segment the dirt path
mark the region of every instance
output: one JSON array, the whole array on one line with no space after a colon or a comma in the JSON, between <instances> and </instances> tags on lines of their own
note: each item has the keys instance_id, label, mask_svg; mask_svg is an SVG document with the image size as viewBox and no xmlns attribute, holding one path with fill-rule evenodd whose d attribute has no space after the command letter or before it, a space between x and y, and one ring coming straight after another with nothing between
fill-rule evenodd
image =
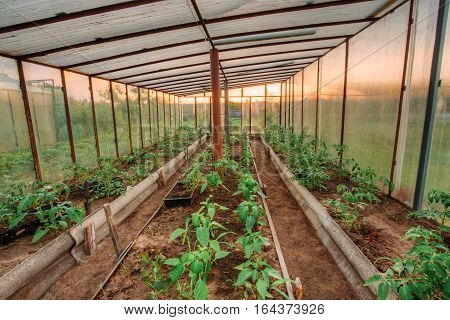
<instances>
[{"instance_id":1,"label":"dirt path","mask_svg":"<svg viewBox=\"0 0 450 320\"><path fill-rule=\"evenodd\" d=\"M46 293L41 299L68 299L72 300L77 299L90 299L100 285L104 280L115 264L115 252L112 243L111 237L107 236L97 245L97 249L91 257L86 258L79 264L74 267L61 277ZM127 247L139 231L148 220L157 208L161 205L163 198L176 182L180 176L189 165L188 161L169 179L165 186L158 189L146 200L124 221L118 227L118 233L124 247Z\"/></svg>"},{"instance_id":2,"label":"dirt path","mask_svg":"<svg viewBox=\"0 0 450 320\"><path fill-rule=\"evenodd\" d=\"M327 251L315 233L307 218L284 184L275 167L269 159L261 141L255 139L252 143L252 148L257 166L261 176L262 182L266 185L267 201L291 279L299 277L303 285L304 299L357 299L356 295L344 276Z\"/></svg>"}]
</instances>

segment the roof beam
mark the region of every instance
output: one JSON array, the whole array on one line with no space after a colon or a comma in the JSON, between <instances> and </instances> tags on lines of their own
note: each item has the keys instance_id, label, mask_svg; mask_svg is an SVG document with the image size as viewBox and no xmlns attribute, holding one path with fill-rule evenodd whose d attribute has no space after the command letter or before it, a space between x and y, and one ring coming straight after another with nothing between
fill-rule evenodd
<instances>
[{"instance_id":1,"label":"roof beam","mask_svg":"<svg viewBox=\"0 0 450 320\"><path fill-rule=\"evenodd\" d=\"M255 58L269 56L274 56L284 54L298 53L314 51L323 50L329 50L335 47L321 47L323 48L303 49L299 50L295 50L281 51L261 54L257 54L245 56L241 56L232 58L225 59L221 59L221 62L225 62L246 59L251 58ZM209 62L204 62L202 63L198 63L187 65L178 66L165 69L161 69L147 72L138 73L116 78L111 80L117 81L115 80L122 80L139 76L148 75L160 72L181 69L198 66L203 65L209 65Z\"/></svg>"},{"instance_id":2,"label":"roof beam","mask_svg":"<svg viewBox=\"0 0 450 320\"><path fill-rule=\"evenodd\" d=\"M283 59L268 61L254 63L250 63L239 65L227 67L223 68L226 70L234 69L238 68L245 67L255 66L263 64L280 63L285 62L312 59L316 59L322 56L309 56L311 57L293 58L287 59ZM209 72L209 69L205 70L198 71L192 72L191 72L169 76L165 76L157 78L146 79L134 82L128 84L133 85L153 80L163 79L167 78L180 76L185 75L189 75L206 72Z\"/></svg>"},{"instance_id":3,"label":"roof beam","mask_svg":"<svg viewBox=\"0 0 450 320\"><path fill-rule=\"evenodd\" d=\"M242 79L260 77L264 76L285 75L294 75L300 69L296 68L298 69L282 70L268 71L256 74L240 75L228 76L228 80L234 79L234 80L238 79ZM206 84L210 82L209 78L196 81L189 81L181 83L171 83L163 85L150 85L152 89L157 90L161 89L162 90L172 90L176 88L191 87L193 86Z\"/></svg>"},{"instance_id":4,"label":"roof beam","mask_svg":"<svg viewBox=\"0 0 450 320\"><path fill-rule=\"evenodd\" d=\"M122 10L150 4L160 2L166 0L134 0L132 1L127 1L120 3L84 10L76 12L67 13L37 20L31 21L26 22L0 28L0 34L18 31L36 27L41 27L47 25L58 23L81 18Z\"/></svg>"},{"instance_id":5,"label":"roof beam","mask_svg":"<svg viewBox=\"0 0 450 320\"><path fill-rule=\"evenodd\" d=\"M238 82L247 82L255 80L268 79L289 77L293 75L292 71L291 73L288 74L286 73L278 75L277 74L271 75L261 75L252 79L241 79L237 78L233 79L229 79L229 83ZM166 91L171 91L186 90L191 88L202 87L206 87L210 86L210 82L208 80L208 82L192 84L190 85L185 85L177 87L166 88L162 89ZM154 91L159 89L151 87Z\"/></svg>"},{"instance_id":6,"label":"roof beam","mask_svg":"<svg viewBox=\"0 0 450 320\"><path fill-rule=\"evenodd\" d=\"M240 88L244 86L248 86L261 85L271 83L276 83L285 81L288 78L282 78L278 79L277 78L273 79L268 79L265 81L245 82L240 83L236 83L233 85L229 85L229 89L236 88ZM181 95L185 96L197 93L209 92L211 90L209 89L205 89L200 87L192 90L187 90L173 91L174 94Z\"/></svg>"},{"instance_id":7,"label":"roof beam","mask_svg":"<svg viewBox=\"0 0 450 320\"><path fill-rule=\"evenodd\" d=\"M66 46L59 47L32 53L25 55L19 57L22 59L27 59L73 49L112 42L165 32L183 29L191 27L196 27L200 22L208 37L208 40L214 48L213 40L223 39L229 36L213 37L210 36L205 25L221 22L244 19L275 14L316 9L353 4L364 2L372 1L374 0L364 0L334 1L325 3L313 4L285 8L251 13L224 17L207 20L203 19L194 0L191 1L200 21L198 21L165 27L142 31L105 38L95 39L90 41L82 42ZM252 32L250 33L241 33L249 35L258 34L253 32ZM313 28L313 24L309 27ZM307 28L310 26L305 26L303 27ZM265 31L268 32L275 32L273 31ZM282 29L291 30L284 28Z\"/></svg>"},{"instance_id":8,"label":"roof beam","mask_svg":"<svg viewBox=\"0 0 450 320\"><path fill-rule=\"evenodd\" d=\"M278 68L279 69L287 67L287 66L270 66L272 67L267 67L254 69L237 71L233 73L227 73L230 75L238 73L247 72L257 71ZM170 78L168 77L160 77L162 78L148 80L142 82L147 82L140 85L148 87L154 84L165 83L163 82L151 83L147 83L153 80L165 79ZM209 74L207 74L197 77L191 77L176 79L172 81L174 81L189 80L202 78L207 77L209 77ZM297 64L293 64L288 66L289 67L302 67L308 65L305 63L299 63ZM183 75L174 75L172 76L169 77L175 77L181 76ZM209 72L209 70L207 71L202 71L201 73ZM165 81L166 83L171 81Z\"/></svg>"},{"instance_id":9,"label":"roof beam","mask_svg":"<svg viewBox=\"0 0 450 320\"><path fill-rule=\"evenodd\" d=\"M147 84L153 86L153 85L172 84L176 84L174 83L180 84L189 83L193 81L194 80L198 81L206 79L209 79L210 75L209 74L205 74L205 75L194 77L189 77L178 79L165 81L161 81L154 83ZM231 76L234 75L238 75L244 72L247 74L256 74L262 72L268 72L266 71L262 71L259 69L255 69L257 70L242 71L232 72L227 73ZM301 65L295 65L294 68L290 67L280 67L275 69L274 71L291 70L299 70L299 67L307 65L305 64ZM267 68L262 68L265 69L269 69Z\"/></svg>"}]
</instances>

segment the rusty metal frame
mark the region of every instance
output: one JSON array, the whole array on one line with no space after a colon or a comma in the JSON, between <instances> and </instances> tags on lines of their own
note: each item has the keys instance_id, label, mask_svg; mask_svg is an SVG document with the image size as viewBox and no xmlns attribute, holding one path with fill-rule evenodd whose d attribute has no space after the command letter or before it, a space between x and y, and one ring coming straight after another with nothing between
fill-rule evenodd
<instances>
[{"instance_id":1,"label":"rusty metal frame","mask_svg":"<svg viewBox=\"0 0 450 320\"><path fill-rule=\"evenodd\" d=\"M264 128L267 128L267 84L264 84L265 95L264 96Z\"/></svg>"},{"instance_id":2,"label":"rusty metal frame","mask_svg":"<svg viewBox=\"0 0 450 320\"><path fill-rule=\"evenodd\" d=\"M158 141L160 141L160 128L159 111L159 106L158 95L158 91L155 91L156 110L157 120L157 125Z\"/></svg>"},{"instance_id":3,"label":"rusty metal frame","mask_svg":"<svg viewBox=\"0 0 450 320\"><path fill-rule=\"evenodd\" d=\"M151 111L152 111L151 107L150 98L150 91L149 89L145 89L147 92L147 101L149 116L149 128L150 144L151 146L154 142L153 141L152 122L152 116Z\"/></svg>"},{"instance_id":4,"label":"rusty metal frame","mask_svg":"<svg viewBox=\"0 0 450 320\"><path fill-rule=\"evenodd\" d=\"M26 29L40 27L51 24L59 23L71 20L97 15L103 14L115 11L127 9L163 1L165 0L134 0L115 4L74 12L61 14L56 16L17 24L3 27L0 28L0 34L18 31Z\"/></svg>"},{"instance_id":5,"label":"rusty metal frame","mask_svg":"<svg viewBox=\"0 0 450 320\"><path fill-rule=\"evenodd\" d=\"M267 61L254 63L250 63L233 66L223 68L226 70L229 70L238 68L270 64L294 61L295 60L297 64L302 64L314 63L312 62L302 62L297 60L317 59L322 56L312 56L310 57L304 57L295 59L289 58L291 59L284 59ZM209 71L209 69L204 69L206 70L201 70L190 72L175 75L167 76L163 76L155 78L145 79L138 81L127 83L130 85L136 85L140 84L143 86L147 85L146 82L150 81L170 78L188 75L193 75L201 73L205 73ZM245 72L245 70L239 72ZM280 65L276 67L281 67ZM289 65L291 66L295 64ZM248 70L251 71L252 69Z\"/></svg>"},{"instance_id":6,"label":"rusty metal frame","mask_svg":"<svg viewBox=\"0 0 450 320\"><path fill-rule=\"evenodd\" d=\"M196 130L198 127L197 110L197 97L194 97L194 111L195 125Z\"/></svg>"},{"instance_id":7,"label":"rusty metal frame","mask_svg":"<svg viewBox=\"0 0 450 320\"><path fill-rule=\"evenodd\" d=\"M319 93L320 87L320 68L321 62L320 57L317 62L317 81L316 100L316 108L315 127L315 138L318 138L319 136L319 109L320 97Z\"/></svg>"},{"instance_id":8,"label":"rusty metal frame","mask_svg":"<svg viewBox=\"0 0 450 320\"><path fill-rule=\"evenodd\" d=\"M125 85L126 99L127 109L128 127L129 136L130 148L130 153L133 153L133 142L132 135L131 122L130 109L128 91L128 85Z\"/></svg>"},{"instance_id":9,"label":"rusty metal frame","mask_svg":"<svg viewBox=\"0 0 450 320\"><path fill-rule=\"evenodd\" d=\"M280 91L280 100L279 117L279 124L281 127L282 123L282 110L283 94L283 84L281 81L280 86L281 84Z\"/></svg>"},{"instance_id":10,"label":"rusty metal frame","mask_svg":"<svg viewBox=\"0 0 450 320\"><path fill-rule=\"evenodd\" d=\"M141 95L140 88L138 88L138 100L139 118L139 128L141 144L141 148L144 148L144 142L143 131L142 120L141 99Z\"/></svg>"},{"instance_id":11,"label":"rusty metal frame","mask_svg":"<svg viewBox=\"0 0 450 320\"><path fill-rule=\"evenodd\" d=\"M225 59L221 59L221 62L227 62L246 59L263 57L281 55L285 54L298 53L323 50L330 50L335 47L322 47L324 48L310 49L294 50L284 51L280 51L272 53L257 54L237 57ZM201 63L196 63L167 68L163 69L159 69L152 71L145 72L132 74L125 76L120 77L111 79L113 81L123 80L136 77L158 73L176 70L183 69L205 65L209 65L209 62L199 62ZM303 56L298 58L294 57L290 58L290 60L306 59L311 58L318 58L319 56Z\"/></svg>"},{"instance_id":12,"label":"rusty metal frame","mask_svg":"<svg viewBox=\"0 0 450 320\"><path fill-rule=\"evenodd\" d=\"M120 156L119 148L118 143L117 125L116 122L115 105L113 88L112 83L112 81L109 81L110 94L112 111L113 119L114 137L116 149L116 155L118 159Z\"/></svg>"},{"instance_id":13,"label":"rusty metal frame","mask_svg":"<svg viewBox=\"0 0 450 320\"><path fill-rule=\"evenodd\" d=\"M300 28L315 28L355 23L372 22L378 18L371 18L332 22L309 25L257 31L243 33L239 33L235 35L226 35L218 37L211 37L207 31L206 25L220 22L237 20L260 16L284 13L289 13L295 11L302 11L326 7L343 5L352 3L367 2L372 0L350 1L336 1L320 4L306 5L251 13L205 20L201 16L200 12L194 0L190 0L199 18L199 21L148 30L141 31L104 38L73 44L69 46L64 46L27 54L19 57L23 59L27 59L59 52L90 46L108 43L165 32L195 27L200 23L205 31L208 39L214 48L213 40L217 40L242 36L273 32L279 31L296 30ZM96 63L97 61L91 59L91 63ZM204 41L204 39L194 40L195 41ZM180 42L172 46L179 46Z\"/></svg>"},{"instance_id":14,"label":"rusty metal frame","mask_svg":"<svg viewBox=\"0 0 450 320\"><path fill-rule=\"evenodd\" d=\"M278 72L283 71L288 71L297 72L307 65L305 64L296 64L292 66L291 64L292 68L287 68L286 66L282 67L279 66L275 67L269 67L265 68L255 69L240 71L236 71L228 74L229 77L237 76L244 71L248 75L256 75L262 73ZM211 79L209 75L201 75L203 76L189 77L183 78L166 81L157 82L155 83L145 84L142 86L152 86L151 90L158 90L158 85L165 84L179 84L192 83L194 80L199 81Z\"/></svg>"},{"instance_id":15,"label":"rusty metal frame","mask_svg":"<svg viewBox=\"0 0 450 320\"><path fill-rule=\"evenodd\" d=\"M345 67L344 74L344 81L343 92L342 109L341 126L340 139L340 146L344 145L345 120L346 113L347 93L348 80L349 58L349 40L348 38L345 42L345 56L344 69ZM340 162L342 163L343 152L341 152L340 155Z\"/></svg>"},{"instance_id":16,"label":"rusty metal frame","mask_svg":"<svg viewBox=\"0 0 450 320\"><path fill-rule=\"evenodd\" d=\"M23 64L21 60L17 60L17 65L19 77L19 81L22 94L27 125L28 132L30 141L31 151L32 152L35 175L37 180L42 181L43 179L40 163L39 155L36 138L34 130L30 106L28 93L26 85L25 77L24 75Z\"/></svg>"},{"instance_id":17,"label":"rusty metal frame","mask_svg":"<svg viewBox=\"0 0 450 320\"><path fill-rule=\"evenodd\" d=\"M98 131L96 114L94 97L93 90L92 77L89 76L88 78L89 82L89 88L91 100L91 104L93 119L93 124L95 139L96 144L97 158L100 158L101 155L100 150L99 138Z\"/></svg>"},{"instance_id":18,"label":"rusty metal frame","mask_svg":"<svg viewBox=\"0 0 450 320\"><path fill-rule=\"evenodd\" d=\"M76 164L76 153L74 144L72 127L70 111L69 106L67 93L67 89L64 71L63 69L60 69L63 93L63 98L65 110L67 126L68 128L68 134L71 152L72 162Z\"/></svg>"},{"instance_id":19,"label":"rusty metal frame","mask_svg":"<svg viewBox=\"0 0 450 320\"><path fill-rule=\"evenodd\" d=\"M301 70L302 74L302 82L301 99L301 130L302 136L304 133L304 70L305 69Z\"/></svg>"}]
</instances>

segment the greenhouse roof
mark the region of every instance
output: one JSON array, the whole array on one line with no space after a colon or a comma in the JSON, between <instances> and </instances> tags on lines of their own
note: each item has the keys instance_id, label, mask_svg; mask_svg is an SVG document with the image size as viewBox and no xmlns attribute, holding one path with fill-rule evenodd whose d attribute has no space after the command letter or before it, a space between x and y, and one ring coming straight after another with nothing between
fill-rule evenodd
<instances>
[{"instance_id":1,"label":"greenhouse roof","mask_svg":"<svg viewBox=\"0 0 450 320\"><path fill-rule=\"evenodd\" d=\"M4 55L99 77L179 95L210 91L209 66L209 51L213 46L219 50L223 78L227 77L230 87L285 80L355 34L359 32L404 1L380 0L343 0L339 1L319 0L139 0L132 1L118 0L5 0L0 3L0 51Z\"/></svg>"}]
</instances>

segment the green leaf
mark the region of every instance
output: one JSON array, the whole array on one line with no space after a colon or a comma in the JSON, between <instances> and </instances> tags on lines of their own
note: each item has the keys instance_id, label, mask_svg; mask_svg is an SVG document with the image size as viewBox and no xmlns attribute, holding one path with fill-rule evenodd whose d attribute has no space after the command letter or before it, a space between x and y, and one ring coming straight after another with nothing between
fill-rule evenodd
<instances>
[{"instance_id":1,"label":"green leaf","mask_svg":"<svg viewBox=\"0 0 450 320\"><path fill-rule=\"evenodd\" d=\"M223 258L227 256L227 254L228 256L230 252L222 251L217 251L215 255L215 260L218 260Z\"/></svg>"},{"instance_id":2,"label":"green leaf","mask_svg":"<svg viewBox=\"0 0 450 320\"><path fill-rule=\"evenodd\" d=\"M196 229L196 235L199 242L201 246L205 247L207 246L209 241L210 235L209 229L205 227L199 227L197 228Z\"/></svg>"},{"instance_id":3,"label":"green leaf","mask_svg":"<svg viewBox=\"0 0 450 320\"><path fill-rule=\"evenodd\" d=\"M386 300L388 296L389 292L389 284L387 282L383 282L379 284L378 289L378 296L379 300Z\"/></svg>"},{"instance_id":4,"label":"green leaf","mask_svg":"<svg viewBox=\"0 0 450 320\"><path fill-rule=\"evenodd\" d=\"M35 233L35 234L32 240L32 244L33 244L39 241L47 234L49 230L47 229L38 229Z\"/></svg>"},{"instance_id":5,"label":"green leaf","mask_svg":"<svg viewBox=\"0 0 450 320\"><path fill-rule=\"evenodd\" d=\"M18 225L19 223L20 222L25 218L26 214L24 213L18 213L20 214L16 214L11 220L8 226L8 229L12 229Z\"/></svg>"},{"instance_id":6,"label":"green leaf","mask_svg":"<svg viewBox=\"0 0 450 320\"><path fill-rule=\"evenodd\" d=\"M216 210L214 206L208 206L207 212L208 210L208 215L209 215L212 220L215 214Z\"/></svg>"},{"instance_id":7,"label":"green leaf","mask_svg":"<svg viewBox=\"0 0 450 320\"><path fill-rule=\"evenodd\" d=\"M208 289L206 283L203 279L199 278L195 286L194 291L194 298L197 300L206 300L208 297Z\"/></svg>"},{"instance_id":8,"label":"green leaf","mask_svg":"<svg viewBox=\"0 0 450 320\"><path fill-rule=\"evenodd\" d=\"M399 292L400 299L405 300L411 300L413 299L412 290L410 286L406 285L400 287Z\"/></svg>"},{"instance_id":9,"label":"green leaf","mask_svg":"<svg viewBox=\"0 0 450 320\"><path fill-rule=\"evenodd\" d=\"M169 243L170 242L174 240L180 236L181 235L185 233L185 229L179 228L177 228L171 235L169 239Z\"/></svg>"},{"instance_id":10,"label":"green leaf","mask_svg":"<svg viewBox=\"0 0 450 320\"><path fill-rule=\"evenodd\" d=\"M171 259L166 259L164 262L164 264L168 265L175 266L181 263L181 262L179 258L169 258Z\"/></svg>"},{"instance_id":11,"label":"green leaf","mask_svg":"<svg viewBox=\"0 0 450 320\"><path fill-rule=\"evenodd\" d=\"M235 285L239 285L237 286L244 284L244 283L252 274L252 270L248 268L244 268L239 274L237 279Z\"/></svg>"},{"instance_id":12,"label":"green leaf","mask_svg":"<svg viewBox=\"0 0 450 320\"><path fill-rule=\"evenodd\" d=\"M181 277L185 269L184 265L180 263L181 264L176 265L169 273L169 279L173 282L174 282L178 281Z\"/></svg>"},{"instance_id":13,"label":"green leaf","mask_svg":"<svg viewBox=\"0 0 450 320\"><path fill-rule=\"evenodd\" d=\"M210 242L210 246L213 250L218 251L220 251L220 245L218 241L216 240L211 240Z\"/></svg>"},{"instance_id":14,"label":"green leaf","mask_svg":"<svg viewBox=\"0 0 450 320\"><path fill-rule=\"evenodd\" d=\"M250 216L247 217L246 222L246 228L250 230L252 230L256 222L255 217L250 215Z\"/></svg>"},{"instance_id":15,"label":"green leaf","mask_svg":"<svg viewBox=\"0 0 450 320\"><path fill-rule=\"evenodd\" d=\"M365 281L364 286L371 286L377 283L382 280L382 276L380 274L376 274L370 277Z\"/></svg>"},{"instance_id":16,"label":"green leaf","mask_svg":"<svg viewBox=\"0 0 450 320\"><path fill-rule=\"evenodd\" d=\"M190 267L190 271L195 274L200 274L203 270L204 264L200 261L197 260L193 262Z\"/></svg>"},{"instance_id":17,"label":"green leaf","mask_svg":"<svg viewBox=\"0 0 450 320\"><path fill-rule=\"evenodd\" d=\"M268 293L267 289L268 287L267 283L263 279L259 278L256 283L256 287L257 291L262 298L265 299Z\"/></svg>"}]
</instances>

